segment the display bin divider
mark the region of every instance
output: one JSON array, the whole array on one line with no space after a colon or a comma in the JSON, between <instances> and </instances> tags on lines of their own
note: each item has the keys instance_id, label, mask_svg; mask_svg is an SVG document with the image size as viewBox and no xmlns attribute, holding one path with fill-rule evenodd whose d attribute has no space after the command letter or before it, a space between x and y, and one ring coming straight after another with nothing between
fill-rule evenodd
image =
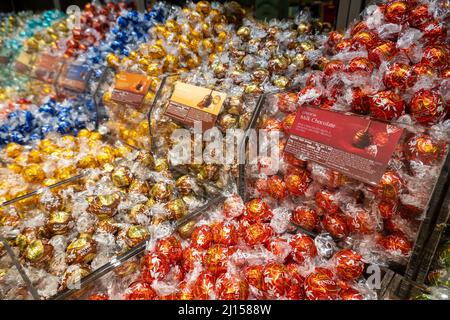
<instances>
[{"instance_id":1,"label":"display bin divider","mask_svg":"<svg viewBox=\"0 0 450 320\"><path fill-rule=\"evenodd\" d=\"M239 147L239 153L238 176L238 193L241 198L245 201L247 201L246 189L245 176L245 168L247 164L245 152L246 152L248 139L250 135L250 131L256 127L257 121L263 108L266 101L267 96L280 93L289 92L300 88L300 85L297 84L295 85L283 90L276 90L264 93L260 95L247 127L244 137Z\"/></svg>"},{"instance_id":2,"label":"display bin divider","mask_svg":"<svg viewBox=\"0 0 450 320\"><path fill-rule=\"evenodd\" d=\"M52 84L56 94L58 97L60 94L60 89L59 91L58 81L61 75L62 71L64 68L67 62L66 59L63 59L62 63L54 79Z\"/></svg>"},{"instance_id":3,"label":"display bin divider","mask_svg":"<svg viewBox=\"0 0 450 320\"><path fill-rule=\"evenodd\" d=\"M174 73L170 74L164 75L159 85L147 114L148 127L150 140L150 151L154 153L154 146L153 141L154 143L153 135L154 135L152 123L153 117L152 115L157 103L161 98L163 93L163 90L165 86L168 79L172 77L176 77L180 75L179 74Z\"/></svg>"},{"instance_id":4,"label":"display bin divider","mask_svg":"<svg viewBox=\"0 0 450 320\"><path fill-rule=\"evenodd\" d=\"M27 275L20 262L17 258L15 254L9 245L7 240L2 236L0 234L0 240L12 261L14 265L17 269L20 275L26 286L29 293L30 293L34 300L40 300L40 297L36 289Z\"/></svg>"},{"instance_id":5,"label":"display bin divider","mask_svg":"<svg viewBox=\"0 0 450 320\"><path fill-rule=\"evenodd\" d=\"M153 114L158 104L161 100L165 92L163 88L167 88L169 79L178 77L181 75L178 73L170 73L172 74L167 74L163 76L156 92L152 103L149 109L147 114L150 142L150 152L158 153L154 144L155 138L154 140L154 135L158 129L155 130L152 123L154 118L153 119ZM241 156L242 142L244 142L246 138L243 138L237 149L238 157ZM262 101L263 95L260 95L257 102L255 106L255 110L257 110L259 105ZM223 189L230 189L232 184L231 180ZM177 171L179 170L175 167L170 166L172 171ZM208 199L213 199L213 197L208 197ZM239 189L239 181L237 185ZM246 134L248 132L247 127ZM239 174L237 180L239 180ZM216 189L214 186L212 189Z\"/></svg>"},{"instance_id":6,"label":"display bin divider","mask_svg":"<svg viewBox=\"0 0 450 320\"><path fill-rule=\"evenodd\" d=\"M58 83L59 79L61 75L62 71L64 68L67 62L64 58L61 66L54 80L53 86L57 97L61 95L61 92Z\"/></svg>"},{"instance_id":7,"label":"display bin divider","mask_svg":"<svg viewBox=\"0 0 450 320\"><path fill-rule=\"evenodd\" d=\"M133 257L144 251L148 242L144 241L134 247L123 254L113 258L111 261L98 268L85 277L81 279L78 288L65 289L59 293L54 296L49 299L51 300L63 300L71 296L103 276L113 270L124 262Z\"/></svg>"},{"instance_id":8,"label":"display bin divider","mask_svg":"<svg viewBox=\"0 0 450 320\"><path fill-rule=\"evenodd\" d=\"M93 94L93 98L95 109L96 114L95 117L95 127L96 131L99 127L99 126L105 119L107 117L105 108L102 108L103 104L102 103L102 97L100 96L101 92L100 88L101 89L104 83L108 78L108 74L113 73L114 73L114 69L110 67L104 67L96 87Z\"/></svg>"},{"instance_id":9,"label":"display bin divider","mask_svg":"<svg viewBox=\"0 0 450 320\"><path fill-rule=\"evenodd\" d=\"M262 94L258 99L257 104L251 118L246 130L245 134L239 147L238 170L239 168L238 179L238 193L243 200L247 202L246 191L245 175L246 159L246 155L247 145L250 134L250 130L254 129L257 120L261 111L265 98L266 94Z\"/></svg>"},{"instance_id":10,"label":"display bin divider","mask_svg":"<svg viewBox=\"0 0 450 320\"><path fill-rule=\"evenodd\" d=\"M107 263L95 270L80 281L78 289L65 289L49 299L53 300L63 300L71 296L108 273L120 266L121 264L130 259L145 251L147 247L147 239L138 244L121 255L120 255L113 258ZM173 230L175 230L192 220L202 215L206 210L212 206L217 205L224 201L226 199L225 195L219 195L202 206L194 210L182 218L173 223Z\"/></svg>"},{"instance_id":11,"label":"display bin divider","mask_svg":"<svg viewBox=\"0 0 450 320\"><path fill-rule=\"evenodd\" d=\"M20 196L4 202L0 204L0 207L2 207L10 205L22 200L32 197L41 193L46 189L50 189L50 190L61 186L75 181L85 176L87 174L83 173L81 173L67 179L63 180L60 181L47 187L41 188L39 188L35 190Z\"/></svg>"}]
</instances>

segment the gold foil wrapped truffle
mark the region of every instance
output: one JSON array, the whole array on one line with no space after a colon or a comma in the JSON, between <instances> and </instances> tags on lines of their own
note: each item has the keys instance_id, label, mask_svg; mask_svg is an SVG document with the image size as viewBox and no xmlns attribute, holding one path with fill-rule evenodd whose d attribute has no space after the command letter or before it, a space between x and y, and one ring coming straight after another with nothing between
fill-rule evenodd
<instances>
[{"instance_id":1,"label":"gold foil wrapped truffle","mask_svg":"<svg viewBox=\"0 0 450 320\"><path fill-rule=\"evenodd\" d=\"M153 185L153 186L150 193L153 198L157 201L164 202L164 201L168 201L171 197L173 193L173 185L162 182L158 182Z\"/></svg>"},{"instance_id":2,"label":"gold foil wrapped truffle","mask_svg":"<svg viewBox=\"0 0 450 320\"><path fill-rule=\"evenodd\" d=\"M168 212L168 218L173 220L174 219L178 220L179 219L180 219L187 214L188 210L188 209L185 203L182 199L175 199L166 203L165 207Z\"/></svg>"},{"instance_id":3,"label":"gold foil wrapped truffle","mask_svg":"<svg viewBox=\"0 0 450 320\"><path fill-rule=\"evenodd\" d=\"M70 213L65 211L53 211L49 216L47 223L47 227L50 233L54 235L60 235L64 234L68 232L71 226L72 217Z\"/></svg>"},{"instance_id":4,"label":"gold foil wrapped truffle","mask_svg":"<svg viewBox=\"0 0 450 320\"><path fill-rule=\"evenodd\" d=\"M113 216L117 213L117 209L120 202L121 197L117 192L112 194L95 196L88 197L87 200L89 204L88 209L87 207L87 212L94 214L100 219L105 219L109 218Z\"/></svg>"},{"instance_id":5,"label":"gold foil wrapped truffle","mask_svg":"<svg viewBox=\"0 0 450 320\"><path fill-rule=\"evenodd\" d=\"M129 227L121 230L118 237L123 240L128 247L131 248L146 240L149 236L148 230L143 226L141 225L133 225Z\"/></svg>"},{"instance_id":6,"label":"gold foil wrapped truffle","mask_svg":"<svg viewBox=\"0 0 450 320\"><path fill-rule=\"evenodd\" d=\"M120 166L116 168L111 172L111 179L114 185L119 188L125 188L129 186L131 184L133 176L129 168L122 166Z\"/></svg>"},{"instance_id":7,"label":"gold foil wrapped truffle","mask_svg":"<svg viewBox=\"0 0 450 320\"><path fill-rule=\"evenodd\" d=\"M53 253L53 247L44 240L36 239L31 242L26 248L24 252L24 256L27 261L35 265L39 265L40 266L48 264L48 263L52 257Z\"/></svg>"},{"instance_id":8,"label":"gold foil wrapped truffle","mask_svg":"<svg viewBox=\"0 0 450 320\"><path fill-rule=\"evenodd\" d=\"M72 241L68 246L66 250L66 260L68 264L89 263L95 256L97 251L97 247L95 242L89 234L80 234L78 238Z\"/></svg>"}]
</instances>

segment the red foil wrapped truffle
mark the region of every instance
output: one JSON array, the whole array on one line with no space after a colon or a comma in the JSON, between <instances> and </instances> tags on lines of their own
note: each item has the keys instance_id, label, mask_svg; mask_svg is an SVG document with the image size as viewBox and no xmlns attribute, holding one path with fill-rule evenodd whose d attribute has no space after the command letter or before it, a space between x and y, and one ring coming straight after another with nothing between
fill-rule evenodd
<instances>
[{"instance_id":1,"label":"red foil wrapped truffle","mask_svg":"<svg viewBox=\"0 0 450 320\"><path fill-rule=\"evenodd\" d=\"M317 249L313 239L306 235L301 234L297 234L290 239L289 243L292 249L292 254L294 261L300 264L304 264L305 260L314 258L317 254Z\"/></svg>"},{"instance_id":2,"label":"red foil wrapped truffle","mask_svg":"<svg viewBox=\"0 0 450 320\"><path fill-rule=\"evenodd\" d=\"M336 282L333 278L333 274L330 270L323 268L316 268L316 270L305 278L304 287L306 298L309 300L333 300L338 298L339 288Z\"/></svg>"},{"instance_id":3,"label":"red foil wrapped truffle","mask_svg":"<svg viewBox=\"0 0 450 320\"><path fill-rule=\"evenodd\" d=\"M340 251L335 254L336 264L336 273L338 277L344 280L349 281L354 280L358 278L362 275L364 268L364 263L362 259L361 255L352 250L348 249L345 249Z\"/></svg>"},{"instance_id":4,"label":"red foil wrapped truffle","mask_svg":"<svg viewBox=\"0 0 450 320\"><path fill-rule=\"evenodd\" d=\"M439 92L435 90L430 90L422 89L417 92L413 96L409 105L409 111L413 118L417 120L420 124L429 125L434 124L443 119L447 113L446 105L442 96Z\"/></svg>"},{"instance_id":5,"label":"red foil wrapped truffle","mask_svg":"<svg viewBox=\"0 0 450 320\"><path fill-rule=\"evenodd\" d=\"M264 267L263 274L262 289L265 293L269 299L279 298L287 294L290 285L290 281L288 273L285 265L281 264L273 263L269 263Z\"/></svg>"},{"instance_id":6,"label":"red foil wrapped truffle","mask_svg":"<svg viewBox=\"0 0 450 320\"><path fill-rule=\"evenodd\" d=\"M405 104L401 97L397 94L389 90L384 90L386 91L381 91L373 95L369 98L370 110L373 116L382 120L394 120L396 119L405 113Z\"/></svg>"}]
</instances>

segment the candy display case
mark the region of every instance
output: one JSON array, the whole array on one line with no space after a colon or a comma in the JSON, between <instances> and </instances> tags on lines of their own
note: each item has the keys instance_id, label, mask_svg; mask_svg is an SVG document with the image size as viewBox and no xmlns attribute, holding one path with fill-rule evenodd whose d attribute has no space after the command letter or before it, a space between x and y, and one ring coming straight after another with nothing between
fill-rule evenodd
<instances>
[{"instance_id":1,"label":"candy display case","mask_svg":"<svg viewBox=\"0 0 450 320\"><path fill-rule=\"evenodd\" d=\"M71 299L316 300L433 299L448 297L448 245L444 229L450 204L449 33L450 5L442 0L390 1L369 2L359 18L344 31L334 31L304 10L292 19L262 21L239 2L186 1L183 7L154 1L147 12L136 11L130 1L93 2L80 9L80 23L58 11L0 16L0 98L0 299ZM339 10L355 11L348 0L340 2Z\"/></svg>"},{"instance_id":2,"label":"candy display case","mask_svg":"<svg viewBox=\"0 0 450 320\"><path fill-rule=\"evenodd\" d=\"M99 268L89 275L82 279L77 279L79 283L71 289L67 289L52 298L56 300L67 299L81 299L98 300L117 299L119 300L127 298L126 294L128 286L136 281L139 282L142 277L141 268L143 259L149 247L153 245L160 239L176 235L177 239L185 239L189 237L192 232L193 225L202 219L202 215L213 207L218 206L223 202L227 194L225 193L202 206L194 210L181 219L172 224L167 224L158 228L151 229L148 240L140 243L136 246L123 254L114 257L106 264ZM154 290L146 288L151 294ZM149 288L149 284L143 286ZM141 299L145 299L144 295Z\"/></svg>"},{"instance_id":3,"label":"candy display case","mask_svg":"<svg viewBox=\"0 0 450 320\"><path fill-rule=\"evenodd\" d=\"M70 239L75 247L83 242L82 247L89 248L87 254L92 256L95 251L95 243L92 243L89 232L84 233L85 238L81 237L77 240L78 233L69 233L82 220L73 219L75 199L67 196L69 194L73 195L85 188L90 178L95 178L94 169L86 169L99 166L98 161L112 165L115 156L110 152L127 152L118 145L116 149L95 139L90 139L90 145L97 144L98 148L92 149L82 157L81 162L75 159L69 162L67 157L59 159L67 164L71 162L64 170L55 171L47 170L54 165L54 151L49 159L42 158L39 166L31 164L27 166L23 176L26 183L25 187L13 186L4 190L3 199L13 198L1 203L1 235L9 241L16 259L22 263L26 274L41 298L47 298L56 293L63 286L61 277L69 277L72 275L61 273L68 267L64 262L64 251ZM73 143L75 147L83 147L86 138L80 138L76 142L74 137L69 137L73 139L65 139L66 143ZM70 268L75 272L89 273L87 265L86 268ZM25 154L38 154L37 149L29 151L24 150ZM52 147L52 141L47 139L46 147ZM42 150L43 146L41 143L39 151L45 154ZM34 177L34 181L27 181L29 177ZM58 242L49 243L51 238ZM58 235L65 235L58 241ZM66 149L66 156L71 151ZM3 183L8 183L12 180L7 180ZM81 163L88 164L87 168ZM53 144L54 149L59 147ZM20 193L13 194L14 190ZM82 262L90 262L90 259ZM50 225L55 226L54 230ZM41 169L41 165L46 170ZM93 153L94 149L98 150Z\"/></svg>"},{"instance_id":4,"label":"candy display case","mask_svg":"<svg viewBox=\"0 0 450 320\"><path fill-rule=\"evenodd\" d=\"M271 169L270 156L258 158L241 166L238 184L238 188L243 199L261 198L276 202L292 210L291 222L310 234L329 233L335 240L338 246L350 247L377 264L383 265L404 276L403 285L407 287L423 285L423 280L411 276L419 266L419 261L425 262L428 258L423 254L427 242L431 238L438 236L439 224L446 215L447 207L443 201L448 181L448 138L446 132L431 128L413 126L396 122L386 123L386 128L392 125L401 127L404 131L389 162L387 173L383 174L380 184L364 184L337 171L323 167L318 163L308 161L308 152L301 152L294 156L284 149L290 144L291 127L294 123L298 126L294 110L299 110L297 94L303 91L298 88L291 91L264 95L264 99L250 124L250 128L276 131L280 139L271 143L258 141L260 147L268 143L269 149L281 156L275 171ZM435 155L427 160L420 155L420 139L428 139L436 148L427 149L436 151ZM363 148L370 150L372 144L377 144L382 136L375 134ZM339 217L329 225L327 215L333 215L335 209ZM391 184L398 178L401 183L400 189ZM359 137L351 143L362 143L366 140ZM348 119L343 118L343 123L350 122L353 116L349 114ZM353 130L351 126L342 125L344 130ZM335 229L338 224L343 228L339 231ZM370 133L364 125L362 131ZM338 201L342 195L344 202ZM377 120L372 119L370 126ZM297 111L297 117L303 112ZM388 174L392 179L386 180ZM314 158L318 156L310 153ZM378 146L381 153L382 147Z\"/></svg>"},{"instance_id":5,"label":"candy display case","mask_svg":"<svg viewBox=\"0 0 450 320\"><path fill-rule=\"evenodd\" d=\"M20 195L3 203L1 209L1 233L11 244L17 259L22 263L28 277L41 298L46 299L68 289L67 284L73 278L84 277L98 269L104 270L111 259L117 255L127 257L128 250L132 250L137 246L145 247L145 242L151 230L163 229L165 224L171 227L201 213L203 206L225 200L219 189L209 188L207 182L198 180L191 173L183 174L170 169L163 158L154 158L150 153L133 149L118 142L111 144L100 142L98 133L84 131L77 138L66 136L66 148L68 142L73 142L73 148L83 149L83 143L91 145L86 154L77 154L65 171L58 170L54 173L49 169L61 166L52 166L54 151L50 159L42 158L42 164L46 171L31 165L26 166L28 171L23 173L25 180L32 176L34 184L55 180L52 176L59 177L74 175L57 183L27 192L17 186ZM50 148L54 142L48 139L46 144L41 144L39 148ZM29 155L34 150L18 149L22 154ZM59 161L69 164L66 153ZM12 148L7 149L12 153Z\"/></svg>"},{"instance_id":6,"label":"candy display case","mask_svg":"<svg viewBox=\"0 0 450 320\"><path fill-rule=\"evenodd\" d=\"M291 96L303 106L314 106L337 111L350 111L357 114L365 114L381 120L402 122L416 130L441 132L445 142L448 138L448 108L446 104L448 89L445 58L448 53L445 48L448 41L447 34L449 10L447 4L427 1L409 4L399 1L368 4L359 21L355 22L343 35L336 32L331 33L325 45L329 62L325 64L323 71L311 74L297 96ZM445 194L448 187L448 155L444 153L440 155L442 165L434 174L434 181L426 188L428 193L427 200L421 207L422 221L416 232L414 247L405 267L397 270L406 277L404 281L397 283L401 289L395 293L403 298L407 297L411 288L423 286L425 276L439 237L442 223L448 214L448 206ZM417 170L429 161L411 158L414 164L409 166L413 177L422 183L422 175ZM367 136L363 134L358 139L362 144ZM415 190L411 195L417 198ZM417 191L423 191L422 187Z\"/></svg>"},{"instance_id":7,"label":"candy display case","mask_svg":"<svg viewBox=\"0 0 450 320\"><path fill-rule=\"evenodd\" d=\"M123 257L112 260L109 268L101 276L81 286L81 291L73 291L63 298L76 299L107 300L112 299L140 300L155 299L163 300L246 299L305 299L309 300L324 299L374 299L379 296L392 276L390 271L382 268L380 279L381 288L372 289L368 279L370 275L360 255L350 249L343 250L334 246L329 238L322 236L311 237L301 231L286 227L280 216L280 211L274 208L272 217L267 216L264 223L250 220L249 214L272 214L272 211L252 211L255 203L250 202L246 204L235 194L228 194L224 204L215 204L203 209L203 213L196 219L189 222L195 225L187 235L179 231L171 234L168 229L150 238L145 248L133 250L126 261Z\"/></svg>"}]
</instances>

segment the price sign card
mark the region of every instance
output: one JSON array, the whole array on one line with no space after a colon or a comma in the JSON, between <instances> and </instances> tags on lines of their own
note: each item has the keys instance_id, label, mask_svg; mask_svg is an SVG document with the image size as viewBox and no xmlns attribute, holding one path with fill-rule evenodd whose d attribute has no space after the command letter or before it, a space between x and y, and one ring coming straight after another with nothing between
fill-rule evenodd
<instances>
[{"instance_id":1,"label":"price sign card","mask_svg":"<svg viewBox=\"0 0 450 320\"><path fill-rule=\"evenodd\" d=\"M79 64L73 62L69 62L64 65L60 76L58 81L58 85L63 88L72 91L79 92L83 92L87 89L88 80L92 71L88 66Z\"/></svg>"},{"instance_id":2,"label":"price sign card","mask_svg":"<svg viewBox=\"0 0 450 320\"><path fill-rule=\"evenodd\" d=\"M174 90L165 110L165 115L170 117L188 126L194 126L194 122L198 121L202 122L202 128L204 131L213 127L220 112L226 98L226 94L215 90L180 82L176 82Z\"/></svg>"},{"instance_id":3,"label":"price sign card","mask_svg":"<svg viewBox=\"0 0 450 320\"><path fill-rule=\"evenodd\" d=\"M285 147L285 151L299 158L305 158L342 173L357 180L374 185L378 183L385 171L404 129L396 126L358 116L339 113L312 107L302 107L298 111L290 131L290 135Z\"/></svg>"},{"instance_id":4,"label":"price sign card","mask_svg":"<svg viewBox=\"0 0 450 320\"><path fill-rule=\"evenodd\" d=\"M138 109L142 108L144 98L148 91L150 87L151 81L151 77L146 75L142 74L127 72L121 72L116 75L116 81L115 86L112 93L111 99L117 103L122 104L128 105L134 108Z\"/></svg>"},{"instance_id":5,"label":"price sign card","mask_svg":"<svg viewBox=\"0 0 450 320\"><path fill-rule=\"evenodd\" d=\"M34 57L30 54L25 52L21 52L17 58L15 62L14 68L16 72L26 75L30 75L33 68Z\"/></svg>"},{"instance_id":6,"label":"price sign card","mask_svg":"<svg viewBox=\"0 0 450 320\"><path fill-rule=\"evenodd\" d=\"M10 57L9 57L5 55L0 54L0 65L8 65L10 61Z\"/></svg>"},{"instance_id":7,"label":"price sign card","mask_svg":"<svg viewBox=\"0 0 450 320\"><path fill-rule=\"evenodd\" d=\"M33 74L34 78L47 83L53 83L63 63L62 58L48 54L43 54L38 57L34 70Z\"/></svg>"}]
</instances>

